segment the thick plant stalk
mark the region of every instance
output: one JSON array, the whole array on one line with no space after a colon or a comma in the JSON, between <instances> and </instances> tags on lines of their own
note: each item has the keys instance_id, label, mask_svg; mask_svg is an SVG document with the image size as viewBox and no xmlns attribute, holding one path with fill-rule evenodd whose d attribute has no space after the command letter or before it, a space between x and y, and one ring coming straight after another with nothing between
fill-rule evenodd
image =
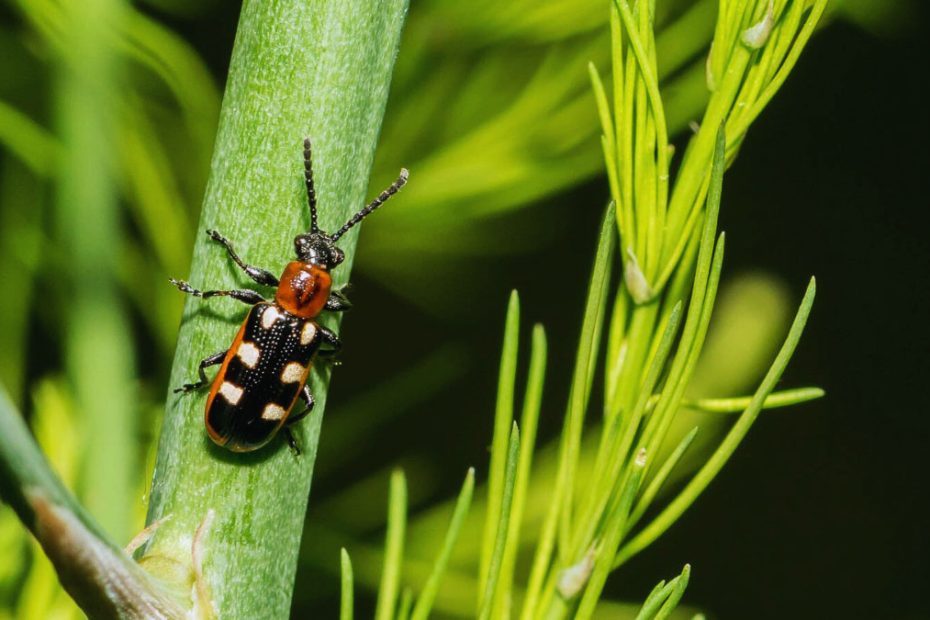
<instances>
[{"instance_id":1,"label":"thick plant stalk","mask_svg":"<svg viewBox=\"0 0 930 620\"><path fill-rule=\"evenodd\" d=\"M368 179L408 0L345 2L338 0L247 1L243 7L222 108L217 140L189 279L196 288L257 287L238 272L221 247L210 241L204 231L215 228L231 239L245 260L277 272L293 257L292 237L310 228L302 166L302 139L308 135L313 141L313 157L321 227L331 233L365 202ZM204 392L185 395L169 393L159 446L147 522L170 516L145 549L143 563L161 577L183 582L190 577L191 538L210 509L216 518L204 545L203 578L220 618L287 618L329 377L316 371L310 375L317 408L293 430L303 452L297 457L279 440L254 453L234 454L212 445L203 427ZM169 387L176 387L194 378L199 359L228 347L247 308L235 301L190 299L186 305ZM333 273L336 287L348 280L356 229L339 241L349 258ZM335 328L333 316L323 321Z\"/></svg>"},{"instance_id":2,"label":"thick plant stalk","mask_svg":"<svg viewBox=\"0 0 930 620\"><path fill-rule=\"evenodd\" d=\"M187 610L133 561L127 554L108 539L102 529L77 502L51 468L4 389L0 385L0 498L11 506L42 547L54 567L63 587L88 616L97 620L137 618L187 618Z\"/></svg>"}]
</instances>

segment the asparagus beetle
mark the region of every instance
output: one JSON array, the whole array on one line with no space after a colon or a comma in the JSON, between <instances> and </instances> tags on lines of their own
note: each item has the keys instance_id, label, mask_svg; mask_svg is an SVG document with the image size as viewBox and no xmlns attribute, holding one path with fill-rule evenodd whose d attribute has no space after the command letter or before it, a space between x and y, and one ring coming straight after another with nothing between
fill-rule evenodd
<instances>
[{"instance_id":1,"label":"asparagus beetle","mask_svg":"<svg viewBox=\"0 0 930 620\"><path fill-rule=\"evenodd\" d=\"M407 182L408 172L403 168L397 180L332 234L323 233L318 226L310 139L304 139L304 173L311 220L310 232L295 236L294 243L297 260L287 263L280 280L267 270L247 264L237 254L229 240L214 230L207 230L209 236L224 247L232 260L257 284L277 288L273 302L251 289L221 290L197 290L183 280L169 280L181 291L202 298L228 296L252 306L229 348L203 359L198 368L199 380L184 385L173 391L187 393L210 384L205 372L206 367L222 364L212 383L206 403L205 424L209 437L217 444L235 452L253 451L265 445L283 428L288 444L299 455L299 448L288 427L309 414L315 402L306 381L315 355L330 356L339 351L341 343L337 335L314 320L322 310L340 312L352 307L341 289L332 290L330 271L343 262L345 254L335 243L351 228L397 193ZM298 398L302 398L307 406L295 415L291 415Z\"/></svg>"}]
</instances>

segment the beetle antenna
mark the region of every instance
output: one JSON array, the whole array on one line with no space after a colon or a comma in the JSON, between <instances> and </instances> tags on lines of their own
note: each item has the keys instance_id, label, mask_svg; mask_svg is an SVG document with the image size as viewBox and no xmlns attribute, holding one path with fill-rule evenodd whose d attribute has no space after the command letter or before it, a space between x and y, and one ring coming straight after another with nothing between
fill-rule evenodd
<instances>
[{"instance_id":1,"label":"beetle antenna","mask_svg":"<svg viewBox=\"0 0 930 620\"><path fill-rule=\"evenodd\" d=\"M316 200L316 194L314 184L312 166L312 152L310 139L308 137L304 139L304 158L305 180L311 217L311 233L315 233L319 232L317 217Z\"/></svg>"},{"instance_id":2,"label":"beetle antenna","mask_svg":"<svg viewBox=\"0 0 930 620\"><path fill-rule=\"evenodd\" d=\"M406 168L402 168L397 180L369 204L354 215L340 229L330 236L331 241L335 242L337 240L352 227L378 208L401 189L406 183L410 174Z\"/></svg>"}]
</instances>

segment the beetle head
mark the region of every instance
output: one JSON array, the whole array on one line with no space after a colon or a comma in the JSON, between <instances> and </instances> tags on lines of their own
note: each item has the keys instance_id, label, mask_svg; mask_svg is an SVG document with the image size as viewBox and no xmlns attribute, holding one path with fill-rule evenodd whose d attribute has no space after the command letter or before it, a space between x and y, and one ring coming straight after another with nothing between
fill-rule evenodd
<instances>
[{"instance_id":1,"label":"beetle head","mask_svg":"<svg viewBox=\"0 0 930 620\"><path fill-rule=\"evenodd\" d=\"M318 226L315 189L312 170L312 156L310 139L306 138L304 142L304 160L305 180L311 217L311 229L309 233L298 235L295 239L295 250L300 261L317 265L326 269L331 269L342 263L345 257L344 252L335 245L339 238L355 225L385 202L406 184L408 177L408 171L402 168L398 179L370 203L355 214L339 229L334 233L329 235L321 231Z\"/></svg>"},{"instance_id":2,"label":"beetle head","mask_svg":"<svg viewBox=\"0 0 930 620\"><path fill-rule=\"evenodd\" d=\"M318 231L299 235L294 240L295 249L298 259L302 262L317 265L328 270L333 269L344 261L345 255L343 251L335 245L335 241L328 235Z\"/></svg>"}]
</instances>

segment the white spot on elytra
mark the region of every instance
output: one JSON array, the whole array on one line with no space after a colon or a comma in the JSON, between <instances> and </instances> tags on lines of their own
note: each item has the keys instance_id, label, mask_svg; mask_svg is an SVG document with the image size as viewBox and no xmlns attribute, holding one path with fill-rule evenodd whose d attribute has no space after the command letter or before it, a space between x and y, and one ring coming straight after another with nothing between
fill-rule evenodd
<instances>
[{"instance_id":1,"label":"white spot on elytra","mask_svg":"<svg viewBox=\"0 0 930 620\"><path fill-rule=\"evenodd\" d=\"M235 405L240 401L243 394L243 388L229 382L223 382L219 390L219 392L230 404Z\"/></svg>"},{"instance_id":2,"label":"white spot on elytra","mask_svg":"<svg viewBox=\"0 0 930 620\"><path fill-rule=\"evenodd\" d=\"M296 362L291 362L285 366L281 374L280 378L283 383L296 383L301 380L307 368Z\"/></svg>"},{"instance_id":3,"label":"white spot on elytra","mask_svg":"<svg viewBox=\"0 0 930 620\"><path fill-rule=\"evenodd\" d=\"M314 323L310 321L306 321L302 329L300 339L301 345L305 346L311 343L316 334L317 329Z\"/></svg>"},{"instance_id":4,"label":"white spot on elytra","mask_svg":"<svg viewBox=\"0 0 930 620\"><path fill-rule=\"evenodd\" d=\"M276 322L280 315L277 309L273 306L268 306L265 310L262 315L261 321L262 327L266 329L270 329L275 322Z\"/></svg>"},{"instance_id":5,"label":"white spot on elytra","mask_svg":"<svg viewBox=\"0 0 930 620\"><path fill-rule=\"evenodd\" d=\"M282 419L286 412L281 406L273 403L270 403L265 406L260 418L271 421L278 421Z\"/></svg>"},{"instance_id":6,"label":"white spot on elytra","mask_svg":"<svg viewBox=\"0 0 930 620\"><path fill-rule=\"evenodd\" d=\"M249 368L254 368L258 362L260 354L259 348L253 343L245 341L240 344L237 351L237 355L245 366Z\"/></svg>"}]
</instances>

